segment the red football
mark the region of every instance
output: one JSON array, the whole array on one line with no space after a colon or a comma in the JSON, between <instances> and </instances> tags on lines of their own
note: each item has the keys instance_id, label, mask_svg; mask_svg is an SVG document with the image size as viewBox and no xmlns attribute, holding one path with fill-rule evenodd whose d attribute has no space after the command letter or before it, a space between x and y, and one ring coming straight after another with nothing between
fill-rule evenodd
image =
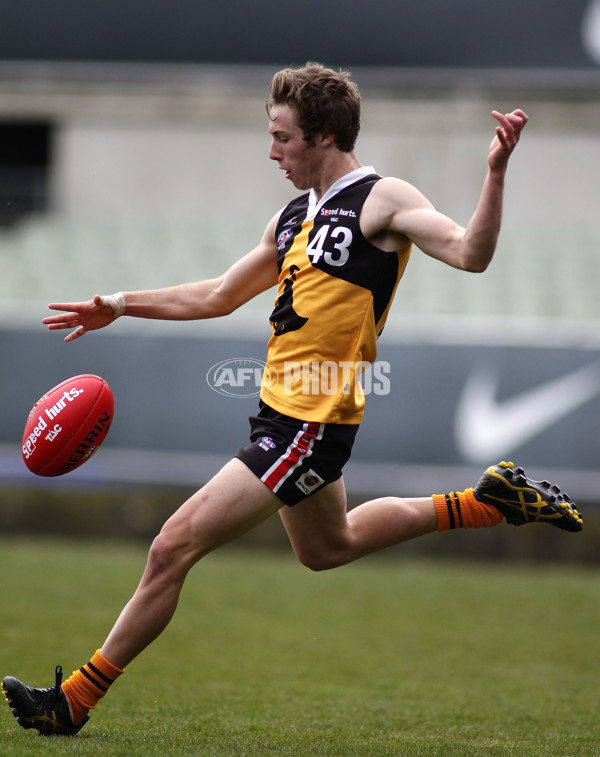
<instances>
[{"instance_id":1,"label":"red football","mask_svg":"<svg viewBox=\"0 0 600 757\"><path fill-rule=\"evenodd\" d=\"M112 422L114 411L114 400L112 392L106 381L96 375L84 374L67 379L53 388L35 403L27 419L22 442L22 453L25 464L30 471L41 476L59 476L74 470L88 460L103 442Z\"/></svg>"}]
</instances>

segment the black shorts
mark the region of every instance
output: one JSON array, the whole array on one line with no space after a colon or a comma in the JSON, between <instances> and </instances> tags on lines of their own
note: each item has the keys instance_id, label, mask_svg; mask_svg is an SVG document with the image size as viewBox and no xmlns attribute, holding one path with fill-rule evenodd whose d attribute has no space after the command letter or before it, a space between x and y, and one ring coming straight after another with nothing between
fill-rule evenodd
<instances>
[{"instance_id":1,"label":"black shorts","mask_svg":"<svg viewBox=\"0 0 600 757\"><path fill-rule=\"evenodd\" d=\"M275 493L284 504L291 507L341 476L343 467L350 457L358 425L306 422L281 414L261 402L258 415L250 417L251 432L250 436L251 444L240 449L236 456L270 489Z\"/></svg>"}]
</instances>

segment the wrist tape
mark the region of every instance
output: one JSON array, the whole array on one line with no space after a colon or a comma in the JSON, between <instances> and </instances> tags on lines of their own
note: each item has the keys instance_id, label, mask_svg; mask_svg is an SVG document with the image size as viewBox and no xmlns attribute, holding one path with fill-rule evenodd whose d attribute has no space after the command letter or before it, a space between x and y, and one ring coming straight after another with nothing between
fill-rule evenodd
<instances>
[{"instance_id":1,"label":"wrist tape","mask_svg":"<svg viewBox=\"0 0 600 757\"><path fill-rule=\"evenodd\" d=\"M110 306L115 319L123 315L126 311L126 300L124 295L121 291L110 295L101 296L102 304Z\"/></svg>"}]
</instances>

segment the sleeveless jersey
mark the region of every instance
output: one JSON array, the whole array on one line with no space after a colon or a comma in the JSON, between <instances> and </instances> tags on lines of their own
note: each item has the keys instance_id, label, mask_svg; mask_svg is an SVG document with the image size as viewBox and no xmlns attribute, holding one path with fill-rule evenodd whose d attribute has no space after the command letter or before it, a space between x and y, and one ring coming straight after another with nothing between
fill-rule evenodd
<instances>
[{"instance_id":1,"label":"sleeveless jersey","mask_svg":"<svg viewBox=\"0 0 600 757\"><path fill-rule=\"evenodd\" d=\"M380 177L368 168L352 172L335 183L317 204L312 191L293 200L282 211L276 229L279 276L278 296L270 320L274 331L268 343L267 363L261 388L261 399L269 406L286 415L311 422L350 424L360 423L364 408L364 393L359 376L377 356L376 340L383 327L399 281L410 256L410 247L400 252L384 252L370 243L361 232L359 221L364 202Z\"/></svg>"}]
</instances>

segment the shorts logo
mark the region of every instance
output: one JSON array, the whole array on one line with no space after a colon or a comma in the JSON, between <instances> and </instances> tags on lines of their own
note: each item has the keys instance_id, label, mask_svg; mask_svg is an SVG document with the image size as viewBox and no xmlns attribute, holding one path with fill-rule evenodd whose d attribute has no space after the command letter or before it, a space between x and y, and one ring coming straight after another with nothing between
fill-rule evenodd
<instances>
[{"instance_id":1,"label":"shorts logo","mask_svg":"<svg viewBox=\"0 0 600 757\"><path fill-rule=\"evenodd\" d=\"M271 449L275 449L277 445L276 444L271 437L263 436L260 441L258 446L267 451Z\"/></svg>"},{"instance_id":2,"label":"shorts logo","mask_svg":"<svg viewBox=\"0 0 600 757\"><path fill-rule=\"evenodd\" d=\"M304 473L295 483L298 488L305 494L309 494L311 493L325 482L314 470L311 469Z\"/></svg>"}]
</instances>

